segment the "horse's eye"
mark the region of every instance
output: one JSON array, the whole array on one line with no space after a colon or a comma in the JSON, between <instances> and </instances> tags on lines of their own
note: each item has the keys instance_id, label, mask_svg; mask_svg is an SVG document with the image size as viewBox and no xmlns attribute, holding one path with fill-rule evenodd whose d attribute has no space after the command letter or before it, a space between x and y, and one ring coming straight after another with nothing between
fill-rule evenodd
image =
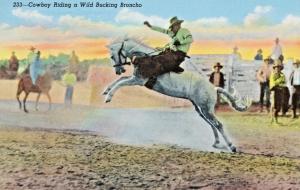
<instances>
[{"instance_id":1,"label":"horse's eye","mask_svg":"<svg viewBox=\"0 0 300 190\"><path fill-rule=\"evenodd\" d=\"M114 57L113 56L109 57L113 60L114 60Z\"/></svg>"}]
</instances>

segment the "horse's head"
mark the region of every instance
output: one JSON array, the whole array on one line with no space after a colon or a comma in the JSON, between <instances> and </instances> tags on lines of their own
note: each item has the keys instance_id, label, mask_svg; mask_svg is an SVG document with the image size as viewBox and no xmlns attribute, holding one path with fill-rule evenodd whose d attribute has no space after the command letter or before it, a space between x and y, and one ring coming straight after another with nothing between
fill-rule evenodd
<instances>
[{"instance_id":1,"label":"horse's head","mask_svg":"<svg viewBox=\"0 0 300 190\"><path fill-rule=\"evenodd\" d=\"M152 52L153 54L153 48L150 47L141 42L140 40L132 38L125 38L125 39L111 43L108 47L110 51L111 57L111 59L115 68L116 74L121 75L124 71L125 73L124 65L128 64L129 66L131 62L127 62L128 58L131 59L135 56L144 56Z\"/></svg>"},{"instance_id":2,"label":"horse's head","mask_svg":"<svg viewBox=\"0 0 300 190\"><path fill-rule=\"evenodd\" d=\"M119 75L125 72L124 65L129 64L131 63L129 62L127 62L127 58L129 58L129 48L130 48L128 44L129 41L127 40L121 40L123 41L116 42L109 45L108 47L110 51L111 57L110 57L112 61L113 65L113 66L115 69L116 74Z\"/></svg>"}]
</instances>

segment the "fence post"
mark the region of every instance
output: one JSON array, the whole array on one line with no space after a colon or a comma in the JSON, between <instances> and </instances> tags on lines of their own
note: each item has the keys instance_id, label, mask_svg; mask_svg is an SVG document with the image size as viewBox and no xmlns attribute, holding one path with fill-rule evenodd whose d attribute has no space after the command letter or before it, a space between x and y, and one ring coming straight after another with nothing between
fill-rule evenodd
<instances>
[{"instance_id":1,"label":"fence post","mask_svg":"<svg viewBox=\"0 0 300 190\"><path fill-rule=\"evenodd\" d=\"M234 56L230 55L229 54L227 62L226 71L225 71L227 76L226 85L226 90L229 91L230 91L232 86L233 80L232 82L233 74L233 68L234 60Z\"/></svg>"}]
</instances>

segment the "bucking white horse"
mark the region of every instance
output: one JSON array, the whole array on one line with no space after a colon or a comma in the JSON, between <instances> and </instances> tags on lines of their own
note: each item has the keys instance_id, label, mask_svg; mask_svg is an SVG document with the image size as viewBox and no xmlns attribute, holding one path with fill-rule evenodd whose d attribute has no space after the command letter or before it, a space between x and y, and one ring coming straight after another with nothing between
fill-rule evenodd
<instances>
[{"instance_id":1,"label":"bucking white horse","mask_svg":"<svg viewBox=\"0 0 300 190\"><path fill-rule=\"evenodd\" d=\"M198 113L212 128L215 139L215 141L212 147L219 148L223 147L220 142L218 132L219 131L223 137L227 145L232 152L236 152L236 148L228 137L224 132L222 123L218 121L214 113L214 110L217 98L217 94L220 94L224 96L226 101L237 111L245 111L251 106L251 100L248 98L242 98L234 93L233 95L221 88L215 87L203 76L198 73L185 71L181 74L171 72L158 76L155 84L152 90L156 91L165 95L190 100ZM119 75L125 71L123 66L131 63L126 60L134 61L135 56L147 56L154 53L154 49L147 46L137 40L131 38L127 38L112 43L108 46L116 73ZM144 86L148 79L141 76L138 70L138 65L134 65L134 71L132 76L124 76L115 81L106 88L103 94L106 95L105 102L110 102L114 94L120 87L137 85Z\"/></svg>"}]
</instances>

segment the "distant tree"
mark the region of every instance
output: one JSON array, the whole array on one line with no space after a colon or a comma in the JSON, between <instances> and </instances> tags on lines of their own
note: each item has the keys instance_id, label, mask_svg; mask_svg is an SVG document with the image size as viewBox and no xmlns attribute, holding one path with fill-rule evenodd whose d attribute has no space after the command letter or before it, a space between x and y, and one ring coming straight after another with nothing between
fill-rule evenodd
<instances>
[{"instance_id":1,"label":"distant tree","mask_svg":"<svg viewBox=\"0 0 300 190\"><path fill-rule=\"evenodd\" d=\"M0 60L0 67L5 68L7 68L8 64L8 60L6 59L4 60Z\"/></svg>"}]
</instances>

